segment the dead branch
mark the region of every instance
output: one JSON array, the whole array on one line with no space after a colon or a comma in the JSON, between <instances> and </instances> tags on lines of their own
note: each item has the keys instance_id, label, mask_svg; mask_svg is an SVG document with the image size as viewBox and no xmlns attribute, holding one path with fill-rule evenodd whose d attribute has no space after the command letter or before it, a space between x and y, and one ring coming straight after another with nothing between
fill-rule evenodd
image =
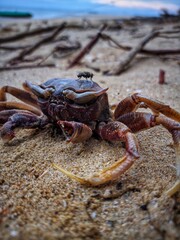
<instances>
[{"instance_id":1,"label":"dead branch","mask_svg":"<svg viewBox=\"0 0 180 240\"><path fill-rule=\"evenodd\" d=\"M180 31L180 30L168 30L164 31L160 31L158 37L163 35L166 34L174 34L178 33L179 35Z\"/></svg>"},{"instance_id":2,"label":"dead branch","mask_svg":"<svg viewBox=\"0 0 180 240\"><path fill-rule=\"evenodd\" d=\"M5 71L14 70L27 69L32 68L30 69L35 68L41 68L50 67L54 67L55 69L56 65L53 63L48 63L50 64L36 65L38 64L34 65L25 65L13 66L5 67L7 66L3 67L0 67L0 71Z\"/></svg>"},{"instance_id":3,"label":"dead branch","mask_svg":"<svg viewBox=\"0 0 180 240\"><path fill-rule=\"evenodd\" d=\"M173 38L175 37L170 34L179 34L180 32L179 30L167 30L165 31L159 32L158 36L156 37L161 38L161 37L164 38ZM144 33L140 33L136 35L135 34L134 38L142 38L144 35ZM177 35L176 37L178 37ZM169 35L166 35L167 34Z\"/></svg>"},{"instance_id":4,"label":"dead branch","mask_svg":"<svg viewBox=\"0 0 180 240\"><path fill-rule=\"evenodd\" d=\"M177 62L180 66L180 56L160 56L160 59L165 60L170 60L177 61Z\"/></svg>"},{"instance_id":5,"label":"dead branch","mask_svg":"<svg viewBox=\"0 0 180 240\"><path fill-rule=\"evenodd\" d=\"M108 72L108 75L118 75L122 72L126 70L129 66L130 63L134 58L139 51L143 48L146 43L147 43L153 38L159 34L159 31L154 31L154 30L152 31L143 38L138 44L138 45L131 49L127 56L126 55L125 59L120 61L120 62L112 71Z\"/></svg>"},{"instance_id":6,"label":"dead branch","mask_svg":"<svg viewBox=\"0 0 180 240\"><path fill-rule=\"evenodd\" d=\"M121 49L127 51L131 50L132 48L133 47L123 45L119 43L117 43L119 42L107 34L103 34L105 33L101 34L101 38L106 41L108 41L110 44L111 42L115 44L115 46L116 46Z\"/></svg>"},{"instance_id":7,"label":"dead branch","mask_svg":"<svg viewBox=\"0 0 180 240\"><path fill-rule=\"evenodd\" d=\"M104 24L97 33L90 41L80 52L71 62L67 68L68 69L73 67L78 64L85 55L90 52L90 51L94 46L100 38L101 37L101 33L104 31L107 26Z\"/></svg>"},{"instance_id":8,"label":"dead branch","mask_svg":"<svg viewBox=\"0 0 180 240\"><path fill-rule=\"evenodd\" d=\"M16 50L23 49L27 48L29 46L2 46L1 44L0 49L5 50L12 51Z\"/></svg>"},{"instance_id":9,"label":"dead branch","mask_svg":"<svg viewBox=\"0 0 180 240\"><path fill-rule=\"evenodd\" d=\"M179 35L169 36L171 35L164 35L166 34L158 36L160 38L173 39L174 39L178 38L179 40Z\"/></svg>"},{"instance_id":10,"label":"dead branch","mask_svg":"<svg viewBox=\"0 0 180 240\"><path fill-rule=\"evenodd\" d=\"M59 44L60 45L55 46L53 50L38 63L38 65L42 64L44 62L51 56L52 56L52 54L60 52L61 53L66 53L66 55L68 55L74 51L80 48L81 46L80 42L76 42L72 43L69 41L67 41L67 42ZM62 56L65 57L65 54Z\"/></svg>"},{"instance_id":11,"label":"dead branch","mask_svg":"<svg viewBox=\"0 0 180 240\"><path fill-rule=\"evenodd\" d=\"M29 45L22 45L24 46L17 45L19 46L0 45L0 49L4 50L8 50L10 51L23 49L28 48L29 48L33 45L27 44ZM52 41L44 43L45 44L50 44L55 43L61 41L68 41L69 37L70 36L65 35L67 36L61 36L56 39L53 39Z\"/></svg>"},{"instance_id":12,"label":"dead branch","mask_svg":"<svg viewBox=\"0 0 180 240\"><path fill-rule=\"evenodd\" d=\"M32 36L48 32L55 30L58 26L56 24L55 26L51 26L44 28L37 28L30 31L28 31L21 33L17 34L13 36L2 38L0 38L0 44L4 43L11 42L18 40L20 40L26 37L32 37Z\"/></svg>"},{"instance_id":13,"label":"dead branch","mask_svg":"<svg viewBox=\"0 0 180 240\"><path fill-rule=\"evenodd\" d=\"M143 49L139 52L142 53L153 55L161 55L174 54L178 54L180 53L180 49L156 49L158 50L152 49Z\"/></svg>"},{"instance_id":14,"label":"dead branch","mask_svg":"<svg viewBox=\"0 0 180 240\"><path fill-rule=\"evenodd\" d=\"M16 34L12 36L0 38L0 44L4 43L11 42L23 39L24 38L31 37L36 35L46 33L55 30L58 26L58 24L54 24L56 25L40 28L38 28L31 30ZM72 28L79 29L85 29L89 28L94 29L102 25L102 21L95 21L98 23L92 23L87 19L86 21L84 18L82 22L75 22L73 19L72 23L70 20L67 24L67 28L74 29ZM117 25L117 23L113 23L112 26L109 23L108 25L108 29L115 28Z\"/></svg>"},{"instance_id":15,"label":"dead branch","mask_svg":"<svg viewBox=\"0 0 180 240\"><path fill-rule=\"evenodd\" d=\"M15 64L19 61L23 60L23 59L26 55L30 54L36 50L38 48L45 43L50 42L52 40L65 28L66 24L65 22L61 24L53 33L48 36L45 37L37 42L32 46L27 49L24 50L18 54L19 55L11 59L8 63L11 65Z\"/></svg>"},{"instance_id":16,"label":"dead branch","mask_svg":"<svg viewBox=\"0 0 180 240\"><path fill-rule=\"evenodd\" d=\"M144 48L139 50L139 53L145 54L156 55L161 55L174 54L178 54L180 53L180 49L152 49ZM119 43L117 43L119 42L110 36L106 34L102 34L102 39L105 40L106 40L113 43L118 47L116 48L119 48L125 51L129 51L133 48L131 46L123 45Z\"/></svg>"}]
</instances>

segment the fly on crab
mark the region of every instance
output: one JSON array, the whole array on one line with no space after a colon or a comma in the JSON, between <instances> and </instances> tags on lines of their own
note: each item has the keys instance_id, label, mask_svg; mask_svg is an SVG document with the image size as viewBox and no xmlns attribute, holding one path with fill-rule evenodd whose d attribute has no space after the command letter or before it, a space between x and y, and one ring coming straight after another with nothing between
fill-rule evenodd
<instances>
[{"instance_id":1,"label":"fly on crab","mask_svg":"<svg viewBox=\"0 0 180 240\"><path fill-rule=\"evenodd\" d=\"M42 128L50 123L59 127L64 135L67 142L78 143L89 139L94 133L99 135L103 139L109 141L121 141L125 143L126 149L125 155L119 160L109 167L96 174L91 177L85 179L77 176L61 168L54 164L54 167L82 184L86 184L96 186L117 179L126 171L130 168L139 157L138 143L136 139L135 133L139 131L148 129L157 125L162 125L171 133L174 143L176 153L177 171L177 182L166 192L170 196L180 190L180 113L163 103L137 93L132 94L124 99L116 105L114 112L110 110L107 92L108 88L102 88L95 82L90 79L66 79L58 78L56 79L51 79L42 84L38 85L28 82L23 83L24 90L9 86L5 86L0 89L0 122L2 125L0 132L2 138L4 142L8 142L15 137L14 129L19 128ZM7 92L23 102L11 102L6 100ZM140 107L149 108L153 113L139 112L135 111ZM88 76L92 76L90 73Z\"/></svg>"}]
</instances>

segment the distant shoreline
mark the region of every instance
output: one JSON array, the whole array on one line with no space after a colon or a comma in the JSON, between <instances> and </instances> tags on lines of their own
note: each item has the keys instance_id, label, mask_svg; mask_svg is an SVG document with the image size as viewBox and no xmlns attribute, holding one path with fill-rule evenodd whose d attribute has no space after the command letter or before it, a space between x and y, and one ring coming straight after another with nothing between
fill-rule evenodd
<instances>
[{"instance_id":1,"label":"distant shoreline","mask_svg":"<svg viewBox=\"0 0 180 240\"><path fill-rule=\"evenodd\" d=\"M77 17L81 18L86 17L111 16L125 18L131 18L139 16L142 17L158 17L165 11L171 14L178 14L178 5L175 0L169 0L165 3L163 3L163 0L155 1L156 2L142 0L138 1L133 0L130 4L126 1L122 1L98 0L89 0L83 1L73 0L73 5L71 0L61 0L63 1L53 0L51 3L51 0L47 0L42 4L42 0L39 0L28 2L17 0L1 0L0 7L0 12L8 12L17 13L15 12L26 13L32 15L32 19L40 20L45 19L67 18L71 17L75 18Z\"/></svg>"},{"instance_id":2,"label":"distant shoreline","mask_svg":"<svg viewBox=\"0 0 180 240\"><path fill-rule=\"evenodd\" d=\"M85 14L87 15L77 16L69 16L63 17L45 18L34 18L32 17L22 18L4 17L0 17L0 21L1 23L6 22L16 22L14 23L23 22L35 22L48 21L69 20L73 21L73 20L77 21L79 19L87 19L95 21L102 20L125 20L145 21L147 22L158 21L156 20L163 21L165 20L170 21L179 21L180 19L180 15L171 15L173 14L154 16L146 16L148 17L140 16L122 16L104 15L97 15Z\"/></svg>"}]
</instances>

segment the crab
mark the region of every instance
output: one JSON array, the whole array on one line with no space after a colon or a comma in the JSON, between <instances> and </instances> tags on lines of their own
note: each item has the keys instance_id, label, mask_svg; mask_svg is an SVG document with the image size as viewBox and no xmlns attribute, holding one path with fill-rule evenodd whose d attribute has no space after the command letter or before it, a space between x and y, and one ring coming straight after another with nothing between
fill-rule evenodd
<instances>
[{"instance_id":1,"label":"crab","mask_svg":"<svg viewBox=\"0 0 180 240\"><path fill-rule=\"evenodd\" d=\"M24 90L16 88L12 86L3 86L0 90L0 124L2 124L0 131L1 138L4 142L8 142L15 137L15 128L43 128L48 124L56 125L61 130L65 137L67 142L76 143L82 142L88 140L93 134L98 135L101 139L109 141L120 141L125 143L125 155L109 167L104 169L100 172L88 178L82 178L54 164L55 168L82 184L87 184L93 186L97 186L119 178L122 174L130 168L139 157L139 148L135 133L139 131L145 130L158 125L162 125L171 133L174 143L176 155L177 169L177 179L175 183L166 193L170 196L179 191L180 185L180 113L164 103L151 99L139 93L134 93L118 103L113 110L109 105L107 92L108 88L103 88L91 79L83 79L75 78L69 79L58 78L51 79L42 84L37 85L27 81L23 83ZM7 92L12 95L23 102L13 102L7 101L6 96ZM139 112L135 111L141 107L150 109L153 113Z\"/></svg>"}]
</instances>

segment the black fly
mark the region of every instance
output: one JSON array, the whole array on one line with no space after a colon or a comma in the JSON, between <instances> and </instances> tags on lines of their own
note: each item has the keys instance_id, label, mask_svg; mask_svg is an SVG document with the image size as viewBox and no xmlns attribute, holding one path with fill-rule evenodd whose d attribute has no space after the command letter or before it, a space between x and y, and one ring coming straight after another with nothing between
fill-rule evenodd
<instances>
[{"instance_id":1,"label":"black fly","mask_svg":"<svg viewBox=\"0 0 180 240\"><path fill-rule=\"evenodd\" d=\"M93 76L93 73L87 72L79 72L77 75L77 76L80 80L82 77L86 79L89 78L92 80Z\"/></svg>"}]
</instances>

